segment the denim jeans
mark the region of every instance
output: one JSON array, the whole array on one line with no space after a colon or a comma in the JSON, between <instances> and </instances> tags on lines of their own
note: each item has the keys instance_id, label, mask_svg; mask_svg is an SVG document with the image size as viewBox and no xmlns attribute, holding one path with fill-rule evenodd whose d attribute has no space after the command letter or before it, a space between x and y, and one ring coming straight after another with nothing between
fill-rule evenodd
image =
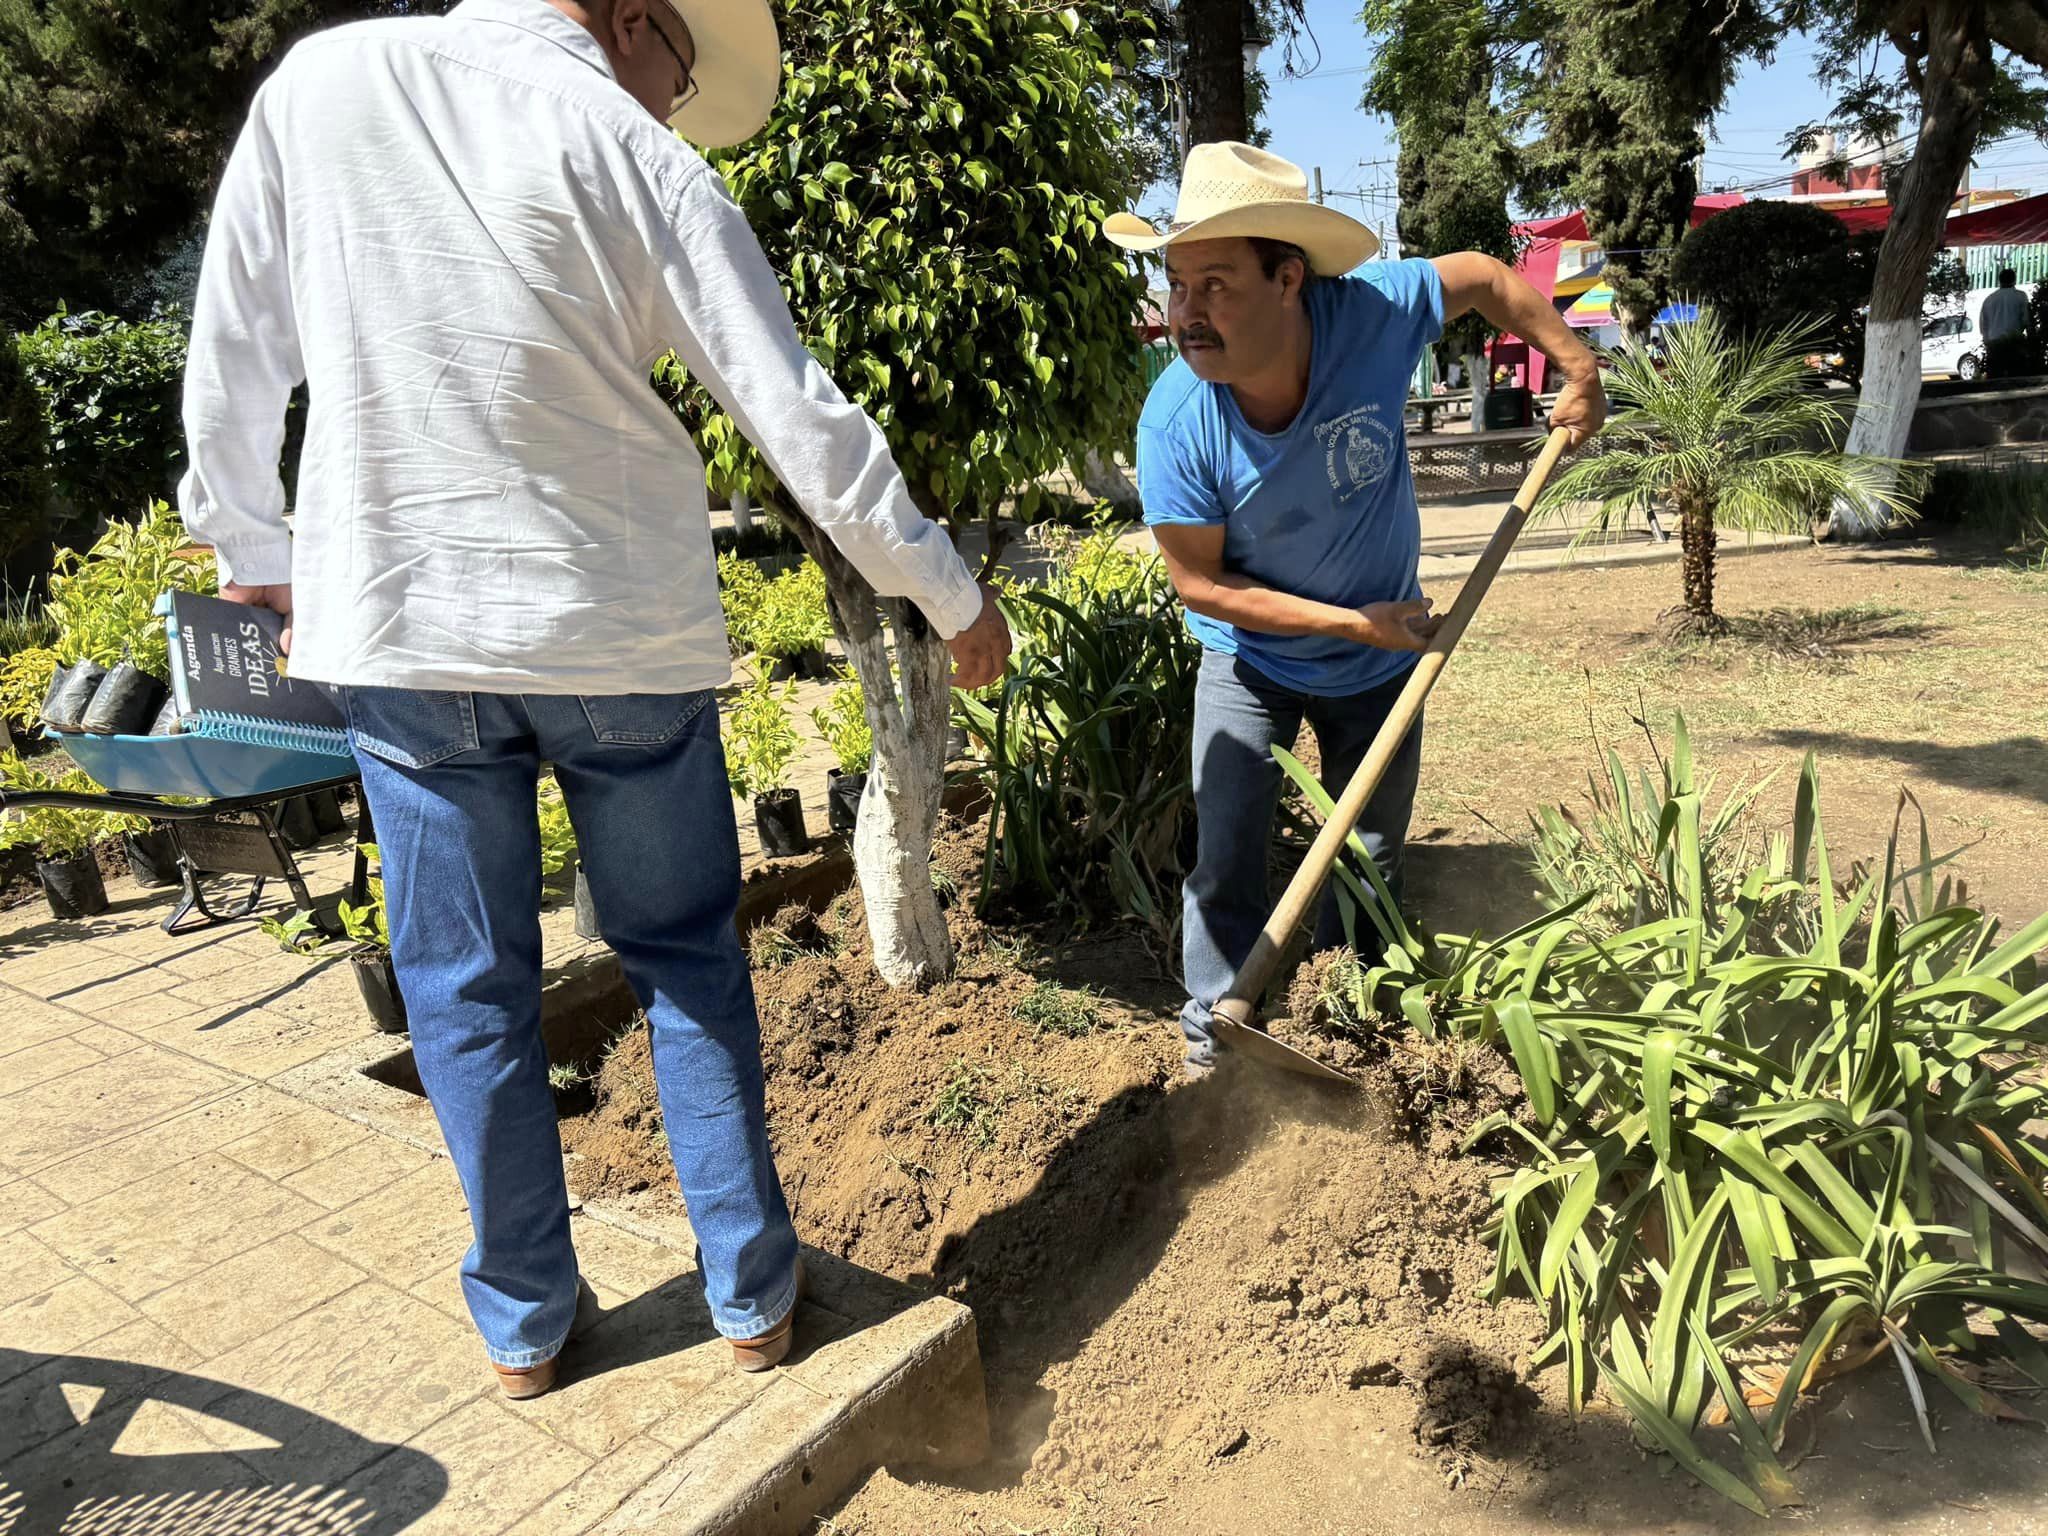
<instances>
[{"instance_id":1,"label":"denim jeans","mask_svg":"<svg viewBox=\"0 0 2048 1536\"><path fill-rule=\"evenodd\" d=\"M1207 1067L1215 1054L1210 1009L1225 994L1270 914L1268 858L1282 777L1272 746L1293 747L1305 718L1315 732L1321 755L1321 781L1333 798L1340 796L1407 681L1407 673L1359 694L1336 698L1304 694L1277 684L1239 657L1205 650L1198 679L1193 745L1193 779L1198 832L1197 863L1184 884L1183 967L1189 999L1180 1016L1190 1066ZM1422 726L1418 719L1358 821L1357 831L1397 899L1401 890L1403 848L1418 778ZM1345 937L1333 879L1319 915L1315 941L1318 951L1344 943Z\"/></svg>"},{"instance_id":2,"label":"denim jeans","mask_svg":"<svg viewBox=\"0 0 2048 1536\"><path fill-rule=\"evenodd\" d=\"M758 1026L750 975L733 925L740 886L738 846L712 693L592 697L476 694L359 687L343 689L355 752L378 835L394 958L418 1066L468 1202L475 1239L462 1268L463 1294L493 1362L528 1367L560 1351L576 1309L577 1281L557 1119L541 1032L541 872L535 797L540 764L552 763L569 811L600 926L649 1020L664 1125L693 1228L713 1323L723 1335L744 1340L775 1328L794 1306L797 1243L768 1147Z\"/></svg>"}]
</instances>

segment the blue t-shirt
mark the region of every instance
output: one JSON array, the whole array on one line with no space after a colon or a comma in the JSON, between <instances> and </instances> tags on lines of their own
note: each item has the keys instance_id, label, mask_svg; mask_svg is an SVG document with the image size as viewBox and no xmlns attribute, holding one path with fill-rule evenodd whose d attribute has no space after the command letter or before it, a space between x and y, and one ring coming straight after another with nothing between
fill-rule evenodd
<instances>
[{"instance_id":1,"label":"blue t-shirt","mask_svg":"<svg viewBox=\"0 0 2048 1536\"><path fill-rule=\"evenodd\" d=\"M1303 407L1286 430L1268 435L1248 425L1229 387L1204 382L1177 359L1151 388L1138 430L1137 471L1146 524L1223 525L1225 567L1292 595L1346 607L1418 597L1419 517L1405 444L1404 403L1420 353L1442 333L1442 283L1428 259L1371 264L1351 278L1314 280L1306 290L1313 342L1309 384ZM1415 656L1324 636L1282 636L1253 632L1190 612L1187 626L1210 649L1241 656L1269 678L1305 694L1342 697L1384 683L1412 665Z\"/></svg>"}]
</instances>

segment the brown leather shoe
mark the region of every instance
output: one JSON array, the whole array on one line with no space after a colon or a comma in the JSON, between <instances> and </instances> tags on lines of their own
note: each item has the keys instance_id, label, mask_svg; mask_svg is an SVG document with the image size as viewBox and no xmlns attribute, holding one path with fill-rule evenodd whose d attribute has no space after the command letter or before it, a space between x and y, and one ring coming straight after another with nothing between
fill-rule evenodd
<instances>
[{"instance_id":1,"label":"brown leather shoe","mask_svg":"<svg viewBox=\"0 0 2048 1536\"><path fill-rule=\"evenodd\" d=\"M736 1367L744 1372L755 1373L770 1370L788 1356L793 1344L794 1325L797 1307L808 1295L808 1280L800 1258L796 1264L794 1294L790 1313L778 1324L763 1334L748 1340L731 1340Z\"/></svg>"},{"instance_id":2,"label":"brown leather shoe","mask_svg":"<svg viewBox=\"0 0 2048 1536\"><path fill-rule=\"evenodd\" d=\"M556 1384L560 1359L558 1355L531 1367L515 1369L492 1363L493 1373L506 1399L517 1401L535 1398L548 1392ZM604 1317L602 1305L588 1283L579 1277L577 1309L568 1337L568 1343L573 1343Z\"/></svg>"},{"instance_id":3,"label":"brown leather shoe","mask_svg":"<svg viewBox=\"0 0 2048 1536\"><path fill-rule=\"evenodd\" d=\"M517 1401L535 1398L548 1392L556 1383L559 1357L554 1357L528 1368L515 1369L493 1363L492 1368L503 1395L508 1399Z\"/></svg>"},{"instance_id":4,"label":"brown leather shoe","mask_svg":"<svg viewBox=\"0 0 2048 1536\"><path fill-rule=\"evenodd\" d=\"M752 1373L767 1371L780 1363L789 1353L793 1343L794 1325L794 1307L791 1314L773 1329L753 1339L731 1341L736 1367L742 1371Z\"/></svg>"}]
</instances>

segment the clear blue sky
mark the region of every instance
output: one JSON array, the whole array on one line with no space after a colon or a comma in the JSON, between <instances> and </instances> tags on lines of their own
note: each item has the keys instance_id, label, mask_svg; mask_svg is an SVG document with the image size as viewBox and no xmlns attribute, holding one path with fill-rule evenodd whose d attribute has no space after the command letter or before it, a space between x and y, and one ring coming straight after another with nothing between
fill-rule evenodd
<instances>
[{"instance_id":1,"label":"clear blue sky","mask_svg":"<svg viewBox=\"0 0 2048 1536\"><path fill-rule=\"evenodd\" d=\"M1366 113L1358 104L1371 54L1357 16L1359 0L1308 0L1307 12L1314 40L1303 39L1299 64L1313 73L1290 79L1281 74L1282 49L1269 48L1262 62L1271 85L1267 116L1273 150L1307 167L1321 165L1330 200L1391 237L1395 212L1394 143L1389 122ZM1703 185L1742 188L1788 176L1795 166L1781 148L1785 134L1801 123L1824 116L1832 98L1812 78L1812 46L1805 38L1793 38L1769 66L1750 66L1739 79L1709 142ZM2026 138L1990 147L1978 157L1974 185L2048 189L2048 146ZM1151 197L1155 210L1171 203L1172 189L1158 188Z\"/></svg>"}]
</instances>

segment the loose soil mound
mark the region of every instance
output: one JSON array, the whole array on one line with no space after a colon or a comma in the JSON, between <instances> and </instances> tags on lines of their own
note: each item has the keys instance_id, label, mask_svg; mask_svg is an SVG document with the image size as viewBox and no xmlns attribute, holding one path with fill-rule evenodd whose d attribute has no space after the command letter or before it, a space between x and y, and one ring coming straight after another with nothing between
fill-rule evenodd
<instances>
[{"instance_id":1,"label":"loose soil mound","mask_svg":"<svg viewBox=\"0 0 2048 1536\"><path fill-rule=\"evenodd\" d=\"M757 965L771 1129L781 1172L803 1240L883 1272L956 1295L976 1310L999 1438L997 1476L1057 1499L1189 1476L1262 1442L1276 1403L1327 1392L1373 1396L1381 1416L1458 1478L1479 1451L1517 1436L1536 1398L1524 1382L1541 1321L1529 1306L1490 1307L1481 1298L1493 1261L1476 1230L1486 1211L1486 1164L1454 1156L1456 1124L1485 1111L1458 1096L1486 1079L1429 1062L1359 1057L1407 1124L1435 1123L1454 1104L1450 1128L1419 1146L1386 1128L1369 1095L1327 1094L1242 1069L1190 1085L1179 1082L1178 989L1145 944L1128 931L1048 947L990 930L956 901L948 916L962 960L957 978L920 995L889 991L874 975L857 895L840 899L818 925L828 950ZM577 1190L587 1198L672 1187L643 1029L625 1038L598 1073L596 1112L566 1126ZM963 891L973 890L980 832L953 824L937 861ZM755 945L761 960L820 938L798 914L777 915L783 940Z\"/></svg>"}]
</instances>

